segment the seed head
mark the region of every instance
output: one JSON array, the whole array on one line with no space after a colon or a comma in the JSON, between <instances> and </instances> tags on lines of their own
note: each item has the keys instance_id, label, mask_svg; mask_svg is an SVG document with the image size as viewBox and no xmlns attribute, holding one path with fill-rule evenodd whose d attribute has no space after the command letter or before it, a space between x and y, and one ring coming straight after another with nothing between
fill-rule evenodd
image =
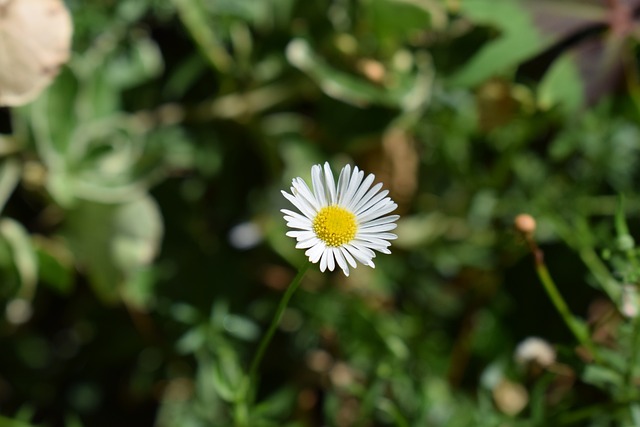
<instances>
[{"instance_id":1,"label":"seed head","mask_svg":"<svg viewBox=\"0 0 640 427\"><path fill-rule=\"evenodd\" d=\"M536 221L531 215L522 213L516 216L514 222L515 228L520 232L526 235L534 235L536 228Z\"/></svg>"}]
</instances>

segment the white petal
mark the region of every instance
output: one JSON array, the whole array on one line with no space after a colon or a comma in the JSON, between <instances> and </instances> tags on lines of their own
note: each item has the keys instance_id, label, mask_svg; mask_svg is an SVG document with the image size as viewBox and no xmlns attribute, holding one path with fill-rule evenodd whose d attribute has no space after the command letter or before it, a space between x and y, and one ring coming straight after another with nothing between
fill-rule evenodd
<instances>
[{"instance_id":1,"label":"white petal","mask_svg":"<svg viewBox=\"0 0 640 427\"><path fill-rule=\"evenodd\" d=\"M326 187L328 194L329 199L328 202L330 204L334 204L337 202L336 191L336 185L334 180L333 173L328 162L325 162L324 167L324 174Z\"/></svg>"},{"instance_id":2,"label":"white petal","mask_svg":"<svg viewBox=\"0 0 640 427\"><path fill-rule=\"evenodd\" d=\"M367 241L358 239L359 240L354 239L353 244L361 249L374 250L383 253L390 253L388 247L392 245L389 242L382 240Z\"/></svg>"},{"instance_id":3,"label":"white petal","mask_svg":"<svg viewBox=\"0 0 640 427\"><path fill-rule=\"evenodd\" d=\"M369 221L365 223L361 224L360 228L366 228L370 226L375 226L389 223L397 221L400 217L399 215L391 215Z\"/></svg>"},{"instance_id":4,"label":"white petal","mask_svg":"<svg viewBox=\"0 0 640 427\"><path fill-rule=\"evenodd\" d=\"M302 221L295 219L290 219L285 217L286 220L288 220L287 225L290 228L295 228L297 229L311 231L312 229L312 223L309 221Z\"/></svg>"},{"instance_id":5,"label":"white petal","mask_svg":"<svg viewBox=\"0 0 640 427\"><path fill-rule=\"evenodd\" d=\"M349 269L346 261L344 257L343 252L341 248L335 248L333 252L337 263L347 277L349 276Z\"/></svg>"},{"instance_id":6,"label":"white petal","mask_svg":"<svg viewBox=\"0 0 640 427\"><path fill-rule=\"evenodd\" d=\"M287 231L286 236L292 237L297 239L298 240L308 240L309 238L316 237L314 233L312 231L304 230L297 230L293 231Z\"/></svg>"},{"instance_id":7,"label":"white petal","mask_svg":"<svg viewBox=\"0 0 640 427\"><path fill-rule=\"evenodd\" d=\"M341 205L343 197L346 192L349 183L350 177L350 172L351 170L350 165L346 165L341 171L339 177L337 187L337 204Z\"/></svg>"},{"instance_id":8,"label":"white petal","mask_svg":"<svg viewBox=\"0 0 640 427\"><path fill-rule=\"evenodd\" d=\"M372 245L383 247L391 246L391 243L386 240L377 237L364 235L363 237L359 235L349 243L353 244L355 246L362 245L368 247L372 247Z\"/></svg>"},{"instance_id":9,"label":"white petal","mask_svg":"<svg viewBox=\"0 0 640 427\"><path fill-rule=\"evenodd\" d=\"M377 239L354 239L352 242L353 245L362 249L367 248L365 249L374 250L380 252L385 252L391 245L391 243L385 240Z\"/></svg>"},{"instance_id":10,"label":"white petal","mask_svg":"<svg viewBox=\"0 0 640 427\"><path fill-rule=\"evenodd\" d=\"M320 240L316 237L314 235L314 237L307 239L298 239L295 247L298 249L306 249L311 248L319 244Z\"/></svg>"},{"instance_id":11,"label":"white petal","mask_svg":"<svg viewBox=\"0 0 640 427\"><path fill-rule=\"evenodd\" d=\"M354 212L354 208L358 203L370 187L375 177L373 174L369 174L365 180L361 183L357 191L348 205L345 205L346 208Z\"/></svg>"},{"instance_id":12,"label":"white petal","mask_svg":"<svg viewBox=\"0 0 640 427\"><path fill-rule=\"evenodd\" d=\"M365 265L371 265L372 263L371 259L375 256L372 251L368 249L363 247L356 247L352 245L348 244L343 246L353 257L361 263ZM365 253L365 248L367 251Z\"/></svg>"},{"instance_id":13,"label":"white petal","mask_svg":"<svg viewBox=\"0 0 640 427\"><path fill-rule=\"evenodd\" d=\"M281 209L280 211L285 214L284 218L287 219L287 217L289 217L297 219L304 221L309 221L309 218L297 212L292 211L288 209Z\"/></svg>"},{"instance_id":14,"label":"white petal","mask_svg":"<svg viewBox=\"0 0 640 427\"><path fill-rule=\"evenodd\" d=\"M322 169L320 165L314 165L311 172L313 189L316 198L320 204L320 206L326 206L327 204L326 194L322 180Z\"/></svg>"},{"instance_id":15,"label":"white petal","mask_svg":"<svg viewBox=\"0 0 640 427\"><path fill-rule=\"evenodd\" d=\"M308 218L311 219L315 217L316 211L314 211L313 207L309 205L307 201L304 200L304 198L299 198L289 194L283 191L281 191L284 197L292 203L296 207L297 207L300 212Z\"/></svg>"},{"instance_id":16,"label":"white petal","mask_svg":"<svg viewBox=\"0 0 640 427\"><path fill-rule=\"evenodd\" d=\"M397 204L393 202L385 202L386 199L379 203L380 206L376 205L369 210L356 217L362 223L372 220L387 214L393 211L397 208Z\"/></svg>"},{"instance_id":17,"label":"white petal","mask_svg":"<svg viewBox=\"0 0 640 427\"><path fill-rule=\"evenodd\" d=\"M384 184L380 183L379 183L374 186L357 202L353 208L353 212L356 212L376 194L377 194Z\"/></svg>"},{"instance_id":18,"label":"white petal","mask_svg":"<svg viewBox=\"0 0 640 427\"><path fill-rule=\"evenodd\" d=\"M361 253L367 258L372 259L376 257L376 255L373 250L372 250L368 247L365 245L359 244L354 241L348 245L345 246L351 246L353 247Z\"/></svg>"},{"instance_id":19,"label":"white petal","mask_svg":"<svg viewBox=\"0 0 640 427\"><path fill-rule=\"evenodd\" d=\"M328 250L324 250L326 251L323 251L320 261L320 268L321 272L324 272L326 270L327 266L327 259L329 251Z\"/></svg>"},{"instance_id":20,"label":"white petal","mask_svg":"<svg viewBox=\"0 0 640 427\"><path fill-rule=\"evenodd\" d=\"M358 232L371 234L372 233L377 233L381 232L390 231L396 228L397 228L397 224L393 223L389 223L391 224L386 224L374 226L361 226L358 230Z\"/></svg>"},{"instance_id":21,"label":"white petal","mask_svg":"<svg viewBox=\"0 0 640 427\"><path fill-rule=\"evenodd\" d=\"M339 249L342 254L349 264L354 268L358 267L357 266L356 262L352 255L350 254L346 248L342 247L339 248Z\"/></svg>"},{"instance_id":22,"label":"white petal","mask_svg":"<svg viewBox=\"0 0 640 427\"><path fill-rule=\"evenodd\" d=\"M362 248L366 248L370 250L374 250L385 254L389 254L392 252L388 249L388 245L376 244L377 243L367 242L358 242L357 244Z\"/></svg>"},{"instance_id":23,"label":"white petal","mask_svg":"<svg viewBox=\"0 0 640 427\"><path fill-rule=\"evenodd\" d=\"M397 235L392 233L380 232L378 233L373 234L364 233L360 234L364 237L372 237L381 239L386 240L393 240L397 239Z\"/></svg>"},{"instance_id":24,"label":"white petal","mask_svg":"<svg viewBox=\"0 0 640 427\"><path fill-rule=\"evenodd\" d=\"M307 185L305 181L300 178L295 178L292 183L294 191L296 192L292 192L296 197L304 201L308 205L310 206L311 211L315 214L321 207L319 202L313 194Z\"/></svg>"},{"instance_id":25,"label":"white petal","mask_svg":"<svg viewBox=\"0 0 640 427\"><path fill-rule=\"evenodd\" d=\"M305 253L309 258L309 260L313 263L317 263L324 252L326 248L326 246L323 241L319 241L319 243L307 250Z\"/></svg>"},{"instance_id":26,"label":"white petal","mask_svg":"<svg viewBox=\"0 0 640 427\"><path fill-rule=\"evenodd\" d=\"M335 269L334 252L334 250L335 248L330 247L332 248L328 248L327 253L327 262L329 271L333 271Z\"/></svg>"},{"instance_id":27,"label":"white petal","mask_svg":"<svg viewBox=\"0 0 640 427\"><path fill-rule=\"evenodd\" d=\"M355 166L353 172L347 188L345 192L342 197L341 206L346 206L350 205L351 201L357 190L364 176L364 172L360 171Z\"/></svg>"},{"instance_id":28,"label":"white petal","mask_svg":"<svg viewBox=\"0 0 640 427\"><path fill-rule=\"evenodd\" d=\"M394 235L388 236L386 235L392 233L374 233L370 234L362 233L358 233L355 237L350 243L352 243L359 240L378 244L382 244L385 246L390 246L393 244L389 241L394 239ZM380 242L385 242L383 243Z\"/></svg>"},{"instance_id":29,"label":"white petal","mask_svg":"<svg viewBox=\"0 0 640 427\"><path fill-rule=\"evenodd\" d=\"M364 204L354 211L357 215L366 211L386 197L389 192L388 190L383 190L370 200Z\"/></svg>"}]
</instances>

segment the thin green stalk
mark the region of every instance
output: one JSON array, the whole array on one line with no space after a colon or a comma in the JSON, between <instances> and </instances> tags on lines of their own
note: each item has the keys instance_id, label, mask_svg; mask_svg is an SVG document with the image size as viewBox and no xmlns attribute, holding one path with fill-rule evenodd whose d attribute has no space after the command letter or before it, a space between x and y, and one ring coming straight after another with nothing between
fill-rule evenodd
<instances>
[{"instance_id":1,"label":"thin green stalk","mask_svg":"<svg viewBox=\"0 0 640 427\"><path fill-rule=\"evenodd\" d=\"M587 328L573 315L557 287L547 268L544 258L544 253L538 246L534 238L532 233L525 233L524 235L534 259L536 272L548 296L567 326L581 345L587 349L596 361L601 361L593 343L590 338Z\"/></svg>"},{"instance_id":2,"label":"thin green stalk","mask_svg":"<svg viewBox=\"0 0 640 427\"><path fill-rule=\"evenodd\" d=\"M301 282L301 280L311 264L308 260L300 269L287 289L281 299L276 312L268 329L260 343L257 351L250 366L249 375L249 379L253 385L256 374L265 352L280 322L282 316L287 306L289 301Z\"/></svg>"},{"instance_id":3,"label":"thin green stalk","mask_svg":"<svg viewBox=\"0 0 640 427\"><path fill-rule=\"evenodd\" d=\"M635 243L627 225L625 213L625 199L623 194L618 195L618 208L615 217L615 227L618 240L618 245L625 254L628 261L636 271L640 270L640 266L635 249Z\"/></svg>"},{"instance_id":4,"label":"thin green stalk","mask_svg":"<svg viewBox=\"0 0 640 427\"><path fill-rule=\"evenodd\" d=\"M591 341L586 330L578 322L571 312L562 296L559 292L547 268L545 263L540 261L537 256L535 265L537 274L547 294L557 310L575 337L592 355L597 361L598 355L595 350L595 347Z\"/></svg>"},{"instance_id":5,"label":"thin green stalk","mask_svg":"<svg viewBox=\"0 0 640 427\"><path fill-rule=\"evenodd\" d=\"M308 260L299 270L282 297L269 327L262 339L251 363L247 378L248 382L245 392L246 403L250 405L253 401L255 393L256 377L258 369L268 346L278 326L289 301L299 286L303 277L311 264Z\"/></svg>"},{"instance_id":6,"label":"thin green stalk","mask_svg":"<svg viewBox=\"0 0 640 427\"><path fill-rule=\"evenodd\" d=\"M233 63L233 59L226 50L215 33L207 22L205 10L198 0L172 0L178 12L179 17L198 46L205 57L213 68L224 73L229 71Z\"/></svg>"},{"instance_id":7,"label":"thin green stalk","mask_svg":"<svg viewBox=\"0 0 640 427\"><path fill-rule=\"evenodd\" d=\"M638 316L632 320L633 322L633 327L631 341L631 352L627 369L625 381L629 391L630 391L630 394L636 392L637 388L634 376L635 372L635 368L637 361L640 349L640 318Z\"/></svg>"},{"instance_id":8,"label":"thin green stalk","mask_svg":"<svg viewBox=\"0 0 640 427\"><path fill-rule=\"evenodd\" d=\"M578 255L599 283L603 290L613 302L619 301L621 296L620 288L619 284L606 266L599 257L596 251L591 247L585 247L578 250Z\"/></svg>"},{"instance_id":9,"label":"thin green stalk","mask_svg":"<svg viewBox=\"0 0 640 427\"><path fill-rule=\"evenodd\" d=\"M9 159L5 160L0 169L0 213L4 208L6 203L18 184L21 172L21 167L18 161L10 157Z\"/></svg>"},{"instance_id":10,"label":"thin green stalk","mask_svg":"<svg viewBox=\"0 0 640 427\"><path fill-rule=\"evenodd\" d=\"M596 416L605 412L612 413L628 408L631 404L636 403L634 399L617 402L610 402L602 404L595 404L570 412L562 412L554 421L554 425L568 425L577 424L584 425L585 420L593 419Z\"/></svg>"},{"instance_id":11,"label":"thin green stalk","mask_svg":"<svg viewBox=\"0 0 640 427\"><path fill-rule=\"evenodd\" d=\"M599 283L603 290L609 297L613 301L620 301L620 289L619 284L606 266L599 257L590 239L584 240L576 237L579 236L590 236L589 226L584 218L579 218L575 219L575 228L571 229L565 221L558 217L554 222L555 229L563 240L570 246L577 251L581 259Z\"/></svg>"}]
</instances>

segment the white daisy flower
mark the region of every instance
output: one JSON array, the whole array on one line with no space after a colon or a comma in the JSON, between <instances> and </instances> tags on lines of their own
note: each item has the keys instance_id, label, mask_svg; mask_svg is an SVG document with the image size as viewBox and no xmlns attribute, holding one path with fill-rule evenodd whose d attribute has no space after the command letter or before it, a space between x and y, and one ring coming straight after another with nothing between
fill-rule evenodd
<instances>
[{"instance_id":1,"label":"white daisy flower","mask_svg":"<svg viewBox=\"0 0 640 427\"><path fill-rule=\"evenodd\" d=\"M376 176L370 174L364 179L364 172L355 167L352 173L350 165L345 166L340 173L337 186L329 164L325 163L323 169L321 165L314 165L311 171L313 192L303 179L298 177L292 180L291 194L282 190L283 194L301 213L282 209L288 227L293 228L286 235L297 239L296 248L307 249L305 253L313 264L320 262L320 270L324 272L327 268L332 272L337 264L343 271L345 275L349 276L349 266L356 268L356 261L374 268L373 259L376 255L374 251L389 254L390 240L397 239L396 235L388 232L396 228L399 215L386 215L396 209L397 205L387 196L388 190L380 191L382 183L371 186Z\"/></svg>"}]
</instances>

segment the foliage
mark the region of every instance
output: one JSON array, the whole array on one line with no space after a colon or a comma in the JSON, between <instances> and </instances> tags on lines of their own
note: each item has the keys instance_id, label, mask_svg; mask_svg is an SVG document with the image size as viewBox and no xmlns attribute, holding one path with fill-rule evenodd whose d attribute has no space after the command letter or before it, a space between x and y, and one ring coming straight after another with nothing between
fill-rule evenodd
<instances>
[{"instance_id":1,"label":"foliage","mask_svg":"<svg viewBox=\"0 0 640 427\"><path fill-rule=\"evenodd\" d=\"M640 261L635 237L639 227L640 94L637 78L637 1L509 0L335 0L327 3L296 0L176 0L66 1L74 19L74 55L54 82L35 102L5 112L0 143L0 309L0 426L228 426L238 422L238 399L249 362L283 292L305 258L288 236L279 209L288 206L279 193L296 176L308 177L310 165L327 161L337 166L353 162L385 183L399 207L400 220L392 255L376 258L376 270L359 266L349 278L311 268L289 306L262 365L256 405L249 414L251 426L445 426L640 425L638 399L640 324L637 316ZM552 366L520 366L512 357L517 344L528 336L542 336L559 354ZM538 278L543 265L571 313L561 317ZM526 211L538 222L534 236L512 231L513 218Z\"/></svg>"}]
</instances>

